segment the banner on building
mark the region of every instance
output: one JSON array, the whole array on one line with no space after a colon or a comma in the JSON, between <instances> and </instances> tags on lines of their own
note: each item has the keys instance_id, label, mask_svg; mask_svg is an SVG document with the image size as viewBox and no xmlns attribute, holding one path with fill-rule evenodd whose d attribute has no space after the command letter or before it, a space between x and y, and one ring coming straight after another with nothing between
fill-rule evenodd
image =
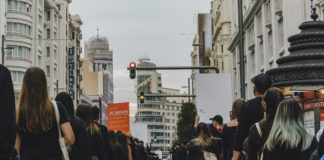
<instances>
[{"instance_id":1,"label":"banner on building","mask_svg":"<svg viewBox=\"0 0 324 160\"><path fill-rule=\"evenodd\" d=\"M320 108L324 109L324 101L319 101L315 102L308 102L304 103L303 107L304 105L304 110L312 109L317 108L318 108L322 109Z\"/></svg>"},{"instance_id":2,"label":"banner on building","mask_svg":"<svg viewBox=\"0 0 324 160\"><path fill-rule=\"evenodd\" d=\"M69 93L71 97L74 101L75 97L74 92L74 48L69 48L68 59L68 63L69 79Z\"/></svg>"},{"instance_id":3,"label":"banner on building","mask_svg":"<svg viewBox=\"0 0 324 160\"><path fill-rule=\"evenodd\" d=\"M120 103L108 104L107 106L108 124L108 130L121 131L127 135L128 135L130 131L129 114L129 102L125 103Z\"/></svg>"}]
</instances>

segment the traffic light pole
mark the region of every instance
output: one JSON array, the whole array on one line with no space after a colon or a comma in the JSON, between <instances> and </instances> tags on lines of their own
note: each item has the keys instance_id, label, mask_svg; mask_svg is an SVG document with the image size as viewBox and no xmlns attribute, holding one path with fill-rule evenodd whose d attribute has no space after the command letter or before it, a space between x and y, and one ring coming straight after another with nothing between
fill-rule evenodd
<instances>
[{"instance_id":1,"label":"traffic light pole","mask_svg":"<svg viewBox=\"0 0 324 160\"><path fill-rule=\"evenodd\" d=\"M134 69L139 70L194 70L207 69L211 69L216 71L216 73L219 73L219 69L217 67L213 66L167 66L153 67L139 66ZM130 70L129 66L127 69Z\"/></svg>"}]
</instances>

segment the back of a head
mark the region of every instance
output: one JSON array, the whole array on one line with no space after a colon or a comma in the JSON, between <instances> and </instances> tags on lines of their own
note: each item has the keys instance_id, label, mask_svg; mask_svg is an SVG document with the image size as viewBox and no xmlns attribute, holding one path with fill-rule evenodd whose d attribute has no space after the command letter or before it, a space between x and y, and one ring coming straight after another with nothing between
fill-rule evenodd
<instances>
[{"instance_id":1,"label":"back of a head","mask_svg":"<svg viewBox=\"0 0 324 160\"><path fill-rule=\"evenodd\" d=\"M240 98L238 99L236 99L233 103L232 107L232 111L231 118L232 120L238 118L241 106L245 103L244 99Z\"/></svg>"},{"instance_id":2,"label":"back of a head","mask_svg":"<svg viewBox=\"0 0 324 160\"><path fill-rule=\"evenodd\" d=\"M284 98L282 91L279 88L273 87L267 90L263 99L266 105L266 110L267 118L269 118L273 119L274 117L279 104Z\"/></svg>"},{"instance_id":3,"label":"back of a head","mask_svg":"<svg viewBox=\"0 0 324 160\"><path fill-rule=\"evenodd\" d=\"M286 149L293 149L297 148L302 142L302 151L306 150L310 146L312 142L312 135L308 133L304 127L303 120L303 112L300 106L296 100L292 99L284 99L279 105L277 109L271 130L267 142L266 140L266 145L269 150L279 147L283 147Z\"/></svg>"},{"instance_id":4,"label":"back of a head","mask_svg":"<svg viewBox=\"0 0 324 160\"><path fill-rule=\"evenodd\" d=\"M93 117L91 109L91 106L87 104L81 103L83 104L79 104L76 111L76 115L80 118L87 124L91 123L89 122L92 121Z\"/></svg>"},{"instance_id":5,"label":"back of a head","mask_svg":"<svg viewBox=\"0 0 324 160\"><path fill-rule=\"evenodd\" d=\"M26 72L24 76L23 81L22 87L18 104L19 104L19 111L18 128L22 130L34 133L42 133L47 131L51 129L53 120L55 117L55 113L53 105L50 100L48 94L46 75L42 69L38 67L30 67Z\"/></svg>"},{"instance_id":6,"label":"back of a head","mask_svg":"<svg viewBox=\"0 0 324 160\"><path fill-rule=\"evenodd\" d=\"M68 93L64 92L59 93L56 97L55 100L56 101L58 101L62 103L66 109L68 115L70 119L74 119L74 114L75 114L73 101L71 97Z\"/></svg>"},{"instance_id":7,"label":"back of a head","mask_svg":"<svg viewBox=\"0 0 324 160\"><path fill-rule=\"evenodd\" d=\"M212 137L210 132L206 124L201 122L201 123L198 124L197 128L196 132L197 130L197 132L198 137L197 135L196 145L197 145L205 147L210 145L211 143L211 139Z\"/></svg>"},{"instance_id":8,"label":"back of a head","mask_svg":"<svg viewBox=\"0 0 324 160\"><path fill-rule=\"evenodd\" d=\"M116 134L117 144L117 146L121 147L122 152L126 155L128 155L128 145L127 136L123 133L120 131L119 130Z\"/></svg>"},{"instance_id":9,"label":"back of a head","mask_svg":"<svg viewBox=\"0 0 324 160\"><path fill-rule=\"evenodd\" d=\"M98 107L96 106L95 106L91 107L91 108L93 115L94 120L97 120L95 121L99 120L99 113L100 111Z\"/></svg>"},{"instance_id":10,"label":"back of a head","mask_svg":"<svg viewBox=\"0 0 324 160\"><path fill-rule=\"evenodd\" d=\"M260 94L264 94L266 90L267 90L272 86L272 82L270 78L267 74L263 73L260 74L256 76L251 80L254 85L255 85L256 89Z\"/></svg>"},{"instance_id":11,"label":"back of a head","mask_svg":"<svg viewBox=\"0 0 324 160\"><path fill-rule=\"evenodd\" d=\"M224 124L223 123L223 119L221 115L217 115L213 117L214 122L215 121L220 125Z\"/></svg>"},{"instance_id":12,"label":"back of a head","mask_svg":"<svg viewBox=\"0 0 324 160\"><path fill-rule=\"evenodd\" d=\"M116 142L116 135L114 131L113 130L109 130L107 134L107 138L110 146L111 148L115 148Z\"/></svg>"}]
</instances>

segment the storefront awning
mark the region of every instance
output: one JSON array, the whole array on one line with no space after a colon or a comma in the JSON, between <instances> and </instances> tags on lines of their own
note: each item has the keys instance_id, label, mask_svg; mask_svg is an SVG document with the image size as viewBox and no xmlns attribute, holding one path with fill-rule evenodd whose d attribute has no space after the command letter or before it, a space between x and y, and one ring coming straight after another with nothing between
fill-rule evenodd
<instances>
[{"instance_id":1,"label":"storefront awning","mask_svg":"<svg viewBox=\"0 0 324 160\"><path fill-rule=\"evenodd\" d=\"M314 91L318 91L324 89L324 85L297 85L293 86L290 90L290 91L295 92L305 92Z\"/></svg>"}]
</instances>

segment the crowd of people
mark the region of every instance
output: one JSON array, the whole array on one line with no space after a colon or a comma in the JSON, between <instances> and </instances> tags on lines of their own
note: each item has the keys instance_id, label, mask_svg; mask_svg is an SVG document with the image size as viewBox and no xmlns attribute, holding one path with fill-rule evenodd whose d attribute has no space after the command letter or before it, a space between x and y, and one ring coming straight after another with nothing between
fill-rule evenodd
<instances>
[{"instance_id":1,"label":"crowd of people","mask_svg":"<svg viewBox=\"0 0 324 160\"><path fill-rule=\"evenodd\" d=\"M0 160L12 160L16 159L23 160L114 160L154 160L159 158L151 152L150 145L144 146L143 142L120 131L111 131L105 126L98 123L99 117L99 108L85 103L75 107L71 96L64 92L58 94L54 100L50 100L48 93L46 76L43 70L37 67L29 68L24 75L23 82L18 102L15 102L13 86L9 70L5 67L0 65L0 148ZM272 86L271 79L265 74L261 74L252 79L255 98L250 100L238 99L233 102L230 122L223 124L223 116L217 115L210 119L213 123L210 125L200 122L197 115L193 129L196 138L176 144L171 156L172 160L310 160L324 160L324 134L322 129L318 132L316 138L305 129L303 119L303 111L299 103L293 99L285 99L281 90Z\"/></svg>"},{"instance_id":2,"label":"crowd of people","mask_svg":"<svg viewBox=\"0 0 324 160\"><path fill-rule=\"evenodd\" d=\"M27 70L23 78L23 82L18 102L16 105L10 71L5 67L0 64L0 156L0 160L153 160L158 159L156 155L150 152L150 148L145 148L143 142L120 131L115 132L107 129L107 127L98 123L99 117L99 108L88 104L81 104L75 107L71 96L67 93L63 92L58 94L54 100L49 99L46 76L43 70L37 67L32 67Z\"/></svg>"},{"instance_id":3,"label":"crowd of people","mask_svg":"<svg viewBox=\"0 0 324 160\"><path fill-rule=\"evenodd\" d=\"M199 118L197 115L194 127L196 138L192 139L189 143L183 142L174 144L177 145L172 152L172 159L175 160L324 160L324 139L323 128L318 132L316 138L307 131L304 126L303 111L300 105L295 99L285 98L281 90L272 86L272 82L268 75L262 73L258 75L251 80L254 85L253 90L255 96L252 100L237 99L233 102L231 114L231 121L223 125L223 118L219 115L211 118L212 122L208 127L206 123L199 123Z\"/></svg>"}]
</instances>

